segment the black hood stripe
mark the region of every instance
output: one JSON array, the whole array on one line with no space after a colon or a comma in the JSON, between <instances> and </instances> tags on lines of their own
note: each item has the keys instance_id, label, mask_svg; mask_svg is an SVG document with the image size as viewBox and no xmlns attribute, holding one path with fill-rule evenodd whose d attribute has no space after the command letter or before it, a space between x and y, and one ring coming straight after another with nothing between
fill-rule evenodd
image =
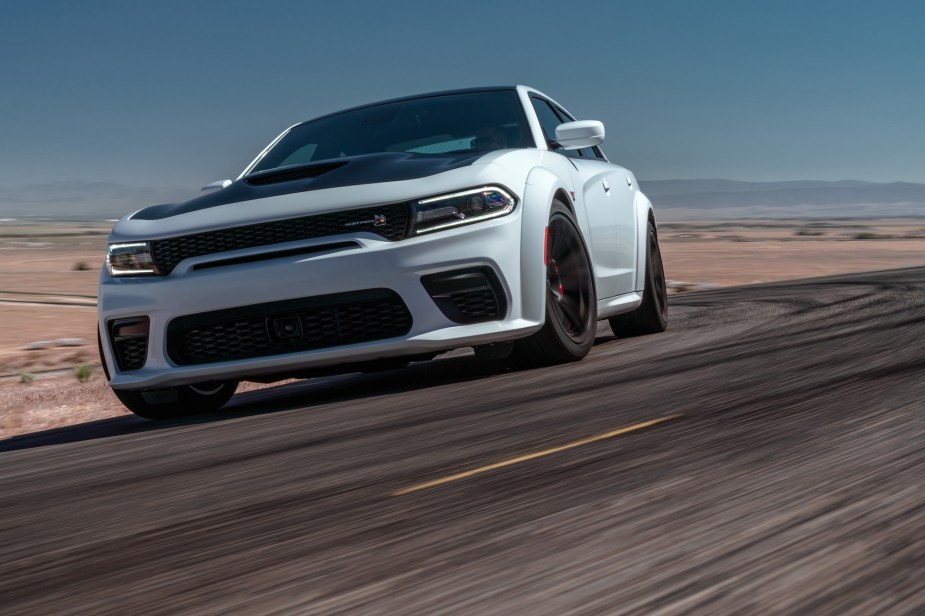
<instances>
[{"instance_id":1,"label":"black hood stripe","mask_svg":"<svg viewBox=\"0 0 925 616\"><path fill-rule=\"evenodd\" d=\"M299 178L252 186L244 179L236 181L226 188L177 204L158 205L146 208L131 217L135 220L161 220L175 216L240 202L308 191L376 183L416 179L471 165L485 155L484 151L440 155L404 153L378 153L337 159L333 161L319 161L318 168L325 168L317 177ZM314 165L302 169L313 169Z\"/></svg>"}]
</instances>

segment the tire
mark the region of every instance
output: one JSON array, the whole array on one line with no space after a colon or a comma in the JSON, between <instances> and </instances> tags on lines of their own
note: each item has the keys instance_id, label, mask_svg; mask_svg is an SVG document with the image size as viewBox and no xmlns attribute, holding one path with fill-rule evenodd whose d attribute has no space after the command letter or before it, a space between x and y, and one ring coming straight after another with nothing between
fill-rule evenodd
<instances>
[{"instance_id":1,"label":"tire","mask_svg":"<svg viewBox=\"0 0 925 616\"><path fill-rule=\"evenodd\" d=\"M667 291L662 260L655 230L650 221L647 227L647 243L645 285L642 302L639 307L630 312L610 317L609 322L613 333L618 337L623 338L662 332L667 329Z\"/></svg>"},{"instance_id":2,"label":"tire","mask_svg":"<svg viewBox=\"0 0 925 616\"><path fill-rule=\"evenodd\" d=\"M529 337L515 341L513 350L505 362L510 366L519 368L563 363L581 360L590 352L595 339L597 316L596 294L590 260L583 238L568 209L557 199L552 205L547 232L547 262L545 320L543 327Z\"/></svg>"},{"instance_id":3,"label":"tire","mask_svg":"<svg viewBox=\"0 0 925 616\"><path fill-rule=\"evenodd\" d=\"M113 392L123 405L138 416L149 419L167 419L216 411L227 403L234 393L238 383L237 381L216 381L207 383L153 390L123 390L113 389ZM100 334L97 331L98 345L101 364L107 380L111 378L103 352Z\"/></svg>"},{"instance_id":4,"label":"tire","mask_svg":"<svg viewBox=\"0 0 925 616\"><path fill-rule=\"evenodd\" d=\"M233 395L237 386L237 381L217 381L207 383L152 390L124 390L114 389L113 392L128 409L138 416L149 419L166 419L213 412L223 407Z\"/></svg>"}]
</instances>

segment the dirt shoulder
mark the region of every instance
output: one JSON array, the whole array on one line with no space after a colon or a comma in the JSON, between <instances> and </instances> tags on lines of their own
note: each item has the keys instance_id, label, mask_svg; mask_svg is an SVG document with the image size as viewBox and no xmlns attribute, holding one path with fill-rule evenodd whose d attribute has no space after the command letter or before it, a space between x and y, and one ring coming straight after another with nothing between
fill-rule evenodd
<instances>
[{"instance_id":1,"label":"dirt shoulder","mask_svg":"<svg viewBox=\"0 0 925 616\"><path fill-rule=\"evenodd\" d=\"M0 387L0 438L118 415L127 413L105 384L97 354L95 297L109 223L0 223ZM915 266L925 263L925 220L869 220L861 221L772 221L660 222L659 233L666 273L674 292L827 275Z\"/></svg>"},{"instance_id":2,"label":"dirt shoulder","mask_svg":"<svg viewBox=\"0 0 925 616\"><path fill-rule=\"evenodd\" d=\"M737 285L917 266L925 263L925 220L851 220L847 221L768 221L664 222L659 225L659 236L667 278L678 283L689 283L687 288Z\"/></svg>"}]
</instances>

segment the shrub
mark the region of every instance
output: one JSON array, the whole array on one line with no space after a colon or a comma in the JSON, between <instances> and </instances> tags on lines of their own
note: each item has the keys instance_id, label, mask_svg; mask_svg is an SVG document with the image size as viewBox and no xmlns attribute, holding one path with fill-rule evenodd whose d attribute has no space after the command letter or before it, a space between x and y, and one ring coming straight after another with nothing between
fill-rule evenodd
<instances>
[{"instance_id":1,"label":"shrub","mask_svg":"<svg viewBox=\"0 0 925 616\"><path fill-rule=\"evenodd\" d=\"M80 364L75 370L76 376L80 382L84 383L89 380L93 373L93 368L88 364Z\"/></svg>"},{"instance_id":2,"label":"shrub","mask_svg":"<svg viewBox=\"0 0 925 616\"><path fill-rule=\"evenodd\" d=\"M32 382L35 378L33 374L28 372L25 372L20 375L20 383L27 383Z\"/></svg>"}]
</instances>

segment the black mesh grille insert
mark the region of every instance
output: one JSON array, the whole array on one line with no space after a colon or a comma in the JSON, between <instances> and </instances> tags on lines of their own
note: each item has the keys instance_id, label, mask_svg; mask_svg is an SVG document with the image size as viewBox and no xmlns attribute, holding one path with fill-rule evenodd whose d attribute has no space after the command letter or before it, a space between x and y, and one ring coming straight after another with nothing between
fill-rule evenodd
<instances>
[{"instance_id":1,"label":"black mesh grille insert","mask_svg":"<svg viewBox=\"0 0 925 616\"><path fill-rule=\"evenodd\" d=\"M405 335L411 330L412 317L401 298L393 291L384 288L365 291L336 294L255 305L175 318L167 328L168 355L178 366L266 356L379 340Z\"/></svg>"},{"instance_id":2,"label":"black mesh grille insert","mask_svg":"<svg viewBox=\"0 0 925 616\"><path fill-rule=\"evenodd\" d=\"M146 337L139 337L116 341L114 345L120 370L126 371L139 369L143 367L146 359L147 341Z\"/></svg>"},{"instance_id":3,"label":"black mesh grille insert","mask_svg":"<svg viewBox=\"0 0 925 616\"><path fill-rule=\"evenodd\" d=\"M494 293L491 289L486 287L455 292L448 295L449 300L453 303L459 312L474 320L491 320L499 317L499 307L497 299Z\"/></svg>"},{"instance_id":4,"label":"black mesh grille insert","mask_svg":"<svg viewBox=\"0 0 925 616\"><path fill-rule=\"evenodd\" d=\"M478 267L429 275L422 277L422 283L438 307L448 319L458 323L474 323L502 319L505 314L506 308L505 295L495 272L489 267Z\"/></svg>"},{"instance_id":5,"label":"black mesh grille insert","mask_svg":"<svg viewBox=\"0 0 925 616\"><path fill-rule=\"evenodd\" d=\"M402 203L369 208L342 211L230 228L200 234L184 236L152 242L153 258L161 274L167 275L183 260L187 258L247 248L328 236L357 231L371 232L393 242L404 237L409 216L407 205Z\"/></svg>"},{"instance_id":6,"label":"black mesh grille insert","mask_svg":"<svg viewBox=\"0 0 925 616\"><path fill-rule=\"evenodd\" d=\"M148 316L137 316L112 320L108 322L108 329L117 366L122 371L140 370L145 365L150 324Z\"/></svg>"}]
</instances>

